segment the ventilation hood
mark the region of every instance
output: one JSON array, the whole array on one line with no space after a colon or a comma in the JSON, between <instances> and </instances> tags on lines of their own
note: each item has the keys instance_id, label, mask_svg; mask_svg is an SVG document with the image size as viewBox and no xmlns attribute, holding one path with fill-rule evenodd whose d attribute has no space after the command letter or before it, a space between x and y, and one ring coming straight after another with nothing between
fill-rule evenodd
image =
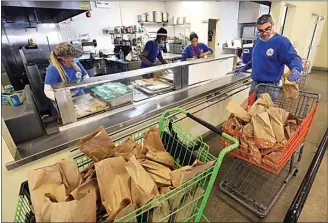
<instances>
[{"instance_id":1,"label":"ventilation hood","mask_svg":"<svg viewBox=\"0 0 328 223\"><path fill-rule=\"evenodd\" d=\"M47 1L25 1L20 2L16 1L2 1L1 3L2 17L7 23L27 20L30 23L58 23L65 20L87 11L90 10L90 2L81 2L67 1L63 2Z\"/></svg>"}]
</instances>

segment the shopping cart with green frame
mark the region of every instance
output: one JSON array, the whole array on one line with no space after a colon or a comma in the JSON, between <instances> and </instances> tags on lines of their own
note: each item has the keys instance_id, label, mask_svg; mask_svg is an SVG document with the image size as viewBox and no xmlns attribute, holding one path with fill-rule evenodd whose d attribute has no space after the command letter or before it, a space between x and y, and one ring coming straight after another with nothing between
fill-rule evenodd
<instances>
[{"instance_id":1,"label":"shopping cart with green frame","mask_svg":"<svg viewBox=\"0 0 328 223\"><path fill-rule=\"evenodd\" d=\"M179 186L155 198L144 206L116 220L116 222L201 222L209 221L203 213L224 157L228 153L239 146L239 141L210 124L201 119L196 117L180 108L174 108L165 111L161 117L159 123L145 126L138 130L121 135L113 140L116 145L122 142L126 137L132 136L136 142L142 143L144 133L150 128L154 126L159 127L161 138L165 148L172 156L178 166L192 165L195 160L206 162L214 160L215 164L209 168L193 177ZM189 132L185 130L179 125L178 120L173 121L172 117L181 113L186 115L184 118L188 117L223 137L233 143L233 144L221 150L218 157L213 156L209 151L209 146L203 141L201 137L195 137ZM22 183L17 207L14 219L14 222L31 222L30 219L34 217L27 182ZM86 168L92 161L83 154L80 154L74 157L80 172ZM104 220L99 217L98 221Z\"/></svg>"}]
</instances>

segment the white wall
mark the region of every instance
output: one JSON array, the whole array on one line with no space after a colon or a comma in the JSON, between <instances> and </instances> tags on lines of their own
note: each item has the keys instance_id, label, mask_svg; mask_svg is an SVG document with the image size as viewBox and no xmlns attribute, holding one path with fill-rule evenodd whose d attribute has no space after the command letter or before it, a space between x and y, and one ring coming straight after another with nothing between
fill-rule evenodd
<instances>
[{"instance_id":1,"label":"white wall","mask_svg":"<svg viewBox=\"0 0 328 223\"><path fill-rule=\"evenodd\" d=\"M110 36L102 33L102 29L105 28L119 26L124 25L122 26L136 25L138 24L137 15L142 13L154 11L164 11L164 2L153 2L137 1L133 2L123 1L120 2L116 1L110 1L110 8L96 8L94 2L90 2L91 6L91 18L86 17L85 13L79 15L72 18L73 21L72 26L76 31L77 35L82 34L89 34L91 39L97 39L98 45L98 49L113 49L111 42Z\"/></svg>"},{"instance_id":2,"label":"white wall","mask_svg":"<svg viewBox=\"0 0 328 223\"><path fill-rule=\"evenodd\" d=\"M224 41L228 39L233 39L238 37L238 29L237 22L238 16L239 2L226 2L204 1L180 1L178 2L165 2L165 8L166 12L168 12L170 16L189 16L191 23L191 30L197 33L199 37L199 41L208 44L208 40L207 36L208 30L208 19L219 19L219 32L216 34L219 35L220 47Z\"/></svg>"}]
</instances>

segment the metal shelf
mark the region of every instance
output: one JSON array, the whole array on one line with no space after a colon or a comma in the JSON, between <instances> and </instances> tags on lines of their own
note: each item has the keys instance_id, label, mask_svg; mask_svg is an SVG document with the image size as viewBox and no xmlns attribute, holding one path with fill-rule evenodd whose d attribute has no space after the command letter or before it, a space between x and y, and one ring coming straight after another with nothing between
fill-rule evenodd
<instances>
[{"instance_id":1,"label":"metal shelf","mask_svg":"<svg viewBox=\"0 0 328 223\"><path fill-rule=\"evenodd\" d=\"M161 25L159 24L165 25L169 23L165 22L139 22L141 21L137 22L141 25Z\"/></svg>"}]
</instances>

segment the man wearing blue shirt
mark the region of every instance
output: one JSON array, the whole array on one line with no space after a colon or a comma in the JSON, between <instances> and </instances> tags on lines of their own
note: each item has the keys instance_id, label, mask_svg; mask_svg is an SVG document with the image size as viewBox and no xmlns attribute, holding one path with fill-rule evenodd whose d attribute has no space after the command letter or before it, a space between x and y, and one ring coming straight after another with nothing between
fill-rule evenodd
<instances>
[{"instance_id":1,"label":"man wearing blue shirt","mask_svg":"<svg viewBox=\"0 0 328 223\"><path fill-rule=\"evenodd\" d=\"M162 64L167 64L162 55L161 48L165 46L165 42L167 38L167 30L163 28L160 28L157 32L157 36L155 40L149 40L146 44L144 49L140 55L139 56L142 62L140 68L144 68L152 66L156 66L155 62L157 57ZM150 75L144 75L145 78L150 78L154 75L152 74L148 74Z\"/></svg>"},{"instance_id":2,"label":"man wearing blue shirt","mask_svg":"<svg viewBox=\"0 0 328 223\"><path fill-rule=\"evenodd\" d=\"M284 72L284 67L286 64L292 73L288 77L288 81L298 81L300 77L300 73L303 69L301 60L288 38L275 33L273 29L274 24L271 16L267 14L258 18L257 23L257 30L260 37L255 42L253 47L252 58L246 65L236 70L235 73L237 75L249 69L253 69L251 75L253 82L251 87L250 94L255 90L256 85L263 83L272 84L278 86L281 78Z\"/></svg>"},{"instance_id":3,"label":"man wearing blue shirt","mask_svg":"<svg viewBox=\"0 0 328 223\"><path fill-rule=\"evenodd\" d=\"M203 43L199 43L198 40L198 35L194 32L193 31L190 35L190 40L191 44L184 48L181 59L183 61L190 59L206 57L208 55L209 55L213 54L213 50Z\"/></svg>"}]
</instances>

